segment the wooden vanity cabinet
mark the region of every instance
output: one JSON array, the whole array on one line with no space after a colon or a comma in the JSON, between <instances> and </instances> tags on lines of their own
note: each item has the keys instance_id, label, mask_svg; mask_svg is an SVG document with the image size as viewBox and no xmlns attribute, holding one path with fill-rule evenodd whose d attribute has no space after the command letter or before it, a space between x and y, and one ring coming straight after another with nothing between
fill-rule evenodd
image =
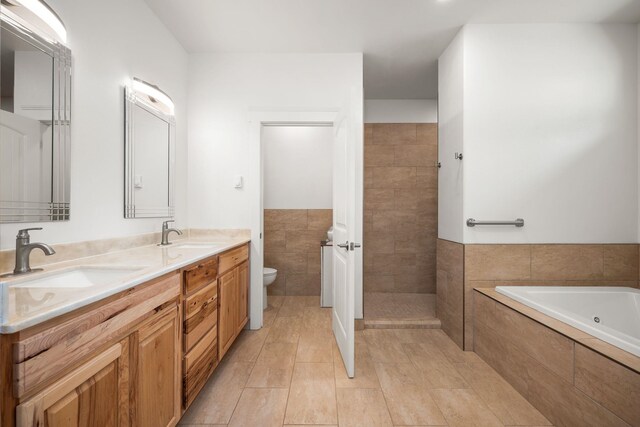
<instances>
[{"instance_id":1,"label":"wooden vanity cabinet","mask_svg":"<svg viewBox=\"0 0 640 427\"><path fill-rule=\"evenodd\" d=\"M219 361L217 348L218 330L218 257L214 256L201 262L196 265L185 268L183 274L184 279L183 294L184 317L183 322L184 352L182 363L183 368L182 389L184 409L188 408L213 372Z\"/></svg>"},{"instance_id":2,"label":"wooden vanity cabinet","mask_svg":"<svg viewBox=\"0 0 640 427\"><path fill-rule=\"evenodd\" d=\"M132 404L131 411L134 426L173 426L177 424L181 415L181 401L180 396L181 372L180 319L178 306L174 306L155 315L151 320L144 323L131 337L133 366L131 372L133 381L130 395Z\"/></svg>"},{"instance_id":3,"label":"wooden vanity cabinet","mask_svg":"<svg viewBox=\"0 0 640 427\"><path fill-rule=\"evenodd\" d=\"M129 363L128 340L126 339L92 358L74 371L57 381L35 396L18 405L16 409L16 426L21 427L41 426L56 427L81 426L129 426L128 418L129 394L128 367Z\"/></svg>"},{"instance_id":4,"label":"wooden vanity cabinet","mask_svg":"<svg viewBox=\"0 0 640 427\"><path fill-rule=\"evenodd\" d=\"M174 272L26 330L2 337L2 386L0 397L2 401L2 425L23 427L40 426L176 426L181 414L180 394L182 343L181 328L180 275Z\"/></svg>"},{"instance_id":5,"label":"wooden vanity cabinet","mask_svg":"<svg viewBox=\"0 0 640 427\"><path fill-rule=\"evenodd\" d=\"M219 278L219 315L218 326L219 336L218 345L220 359L224 356L248 321L248 290L249 280L248 257L249 249L247 244L222 254L219 261L220 269L227 268Z\"/></svg>"}]
</instances>

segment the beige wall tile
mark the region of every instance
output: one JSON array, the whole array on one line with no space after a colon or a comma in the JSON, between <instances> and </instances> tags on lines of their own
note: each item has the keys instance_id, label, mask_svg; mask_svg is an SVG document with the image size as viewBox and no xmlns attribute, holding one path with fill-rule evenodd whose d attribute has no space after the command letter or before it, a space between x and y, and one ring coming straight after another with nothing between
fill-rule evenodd
<instances>
[{"instance_id":1,"label":"beige wall tile","mask_svg":"<svg viewBox=\"0 0 640 427\"><path fill-rule=\"evenodd\" d=\"M270 253L282 252L286 252L286 232L283 230L273 230L273 231L265 229L264 242L264 248L265 256Z\"/></svg>"},{"instance_id":2,"label":"beige wall tile","mask_svg":"<svg viewBox=\"0 0 640 427\"><path fill-rule=\"evenodd\" d=\"M286 281L286 291L287 295L298 296L305 296L320 295L320 289L321 285L320 274L287 274Z\"/></svg>"},{"instance_id":3,"label":"beige wall tile","mask_svg":"<svg viewBox=\"0 0 640 427\"><path fill-rule=\"evenodd\" d=\"M385 275L380 273L365 273L364 278L365 290L368 292L394 292L395 288L395 277L391 272Z\"/></svg>"},{"instance_id":4,"label":"beige wall tile","mask_svg":"<svg viewBox=\"0 0 640 427\"><path fill-rule=\"evenodd\" d=\"M579 344L576 346L575 361L575 387L617 415L631 425L640 425L640 375L621 365Z\"/></svg>"},{"instance_id":5,"label":"beige wall tile","mask_svg":"<svg viewBox=\"0 0 640 427\"><path fill-rule=\"evenodd\" d=\"M432 147L428 145L398 145L394 147L395 151L395 159L392 164L395 166L433 166L436 160ZM386 164L380 166L391 166Z\"/></svg>"},{"instance_id":6,"label":"beige wall tile","mask_svg":"<svg viewBox=\"0 0 640 427\"><path fill-rule=\"evenodd\" d=\"M369 145L373 143L373 129L374 125L369 123L365 123L364 126L364 141L365 145Z\"/></svg>"},{"instance_id":7,"label":"beige wall tile","mask_svg":"<svg viewBox=\"0 0 640 427\"><path fill-rule=\"evenodd\" d=\"M503 336L481 322L476 322L474 326L474 333L473 350L485 361L492 367L520 393L526 398L528 398L529 388L529 380L527 370L527 365L531 363L538 363L532 359L507 341Z\"/></svg>"},{"instance_id":8,"label":"beige wall tile","mask_svg":"<svg viewBox=\"0 0 640 427\"><path fill-rule=\"evenodd\" d=\"M307 211L308 221L308 230L319 230L325 232L331 227L333 219L333 210L329 209L311 209Z\"/></svg>"},{"instance_id":9,"label":"beige wall tile","mask_svg":"<svg viewBox=\"0 0 640 427\"><path fill-rule=\"evenodd\" d=\"M339 424L342 427L365 427L376 426L383 427L387 426L391 427L393 426L382 391L375 389L337 389L338 414Z\"/></svg>"},{"instance_id":10,"label":"beige wall tile","mask_svg":"<svg viewBox=\"0 0 640 427\"><path fill-rule=\"evenodd\" d=\"M531 247L528 245L465 245L465 280L526 280L531 278Z\"/></svg>"},{"instance_id":11,"label":"beige wall tile","mask_svg":"<svg viewBox=\"0 0 640 427\"><path fill-rule=\"evenodd\" d=\"M481 321L475 321L474 351L518 391L554 425L597 426L625 426L629 425L608 409L594 401L574 386L574 372L572 368L568 380L564 369L565 362L554 363L550 360L556 358L558 349L565 345L554 343L554 337L547 341L546 350L555 355L551 358L546 355L541 357L539 349L531 350L531 345L522 342L526 338L541 342L533 347L540 347L543 337L548 334L542 330L537 331L534 338L527 332L523 333L524 337L515 336L514 329L522 331L520 326L513 327L514 319L512 318L505 322L497 321L492 325L488 325ZM576 356L576 386L579 372L584 370L589 362ZM607 389L600 378L588 380L584 377L583 387L587 385L587 381L592 381L601 390ZM598 365L598 374L606 375L613 383L616 374L612 372L608 374L602 371L603 367ZM484 310L486 306L478 305L476 298L475 312ZM487 319L487 314L478 314L477 319ZM523 315L511 310L515 315L527 319ZM495 302L498 312L502 305ZM573 364L573 349L569 354ZM614 395L608 389L609 397ZM590 390L598 389L592 386Z\"/></svg>"},{"instance_id":12,"label":"beige wall tile","mask_svg":"<svg viewBox=\"0 0 640 427\"><path fill-rule=\"evenodd\" d=\"M604 245L604 276L606 279L621 280L638 280L639 268L639 252L638 245Z\"/></svg>"},{"instance_id":13,"label":"beige wall tile","mask_svg":"<svg viewBox=\"0 0 640 427\"><path fill-rule=\"evenodd\" d=\"M375 188L389 188L393 189L400 188L416 188L417 184L417 171L415 167L377 167L373 169L373 180Z\"/></svg>"},{"instance_id":14,"label":"beige wall tile","mask_svg":"<svg viewBox=\"0 0 640 427\"><path fill-rule=\"evenodd\" d=\"M305 253L319 251L320 249L320 242L326 237L326 229L324 232L319 230L303 230L297 231L286 231L285 251L289 253Z\"/></svg>"},{"instance_id":15,"label":"beige wall tile","mask_svg":"<svg viewBox=\"0 0 640 427\"><path fill-rule=\"evenodd\" d=\"M422 123L417 125L417 144L422 144L431 146L437 157L438 137L438 123Z\"/></svg>"},{"instance_id":16,"label":"beige wall tile","mask_svg":"<svg viewBox=\"0 0 640 427\"><path fill-rule=\"evenodd\" d=\"M417 124L376 124L373 125L373 144L396 145L415 144L417 140Z\"/></svg>"},{"instance_id":17,"label":"beige wall tile","mask_svg":"<svg viewBox=\"0 0 640 427\"><path fill-rule=\"evenodd\" d=\"M321 272L321 258L320 247L316 253L310 252L306 254L307 260L307 269L306 273L312 275L319 275Z\"/></svg>"},{"instance_id":18,"label":"beige wall tile","mask_svg":"<svg viewBox=\"0 0 640 427\"><path fill-rule=\"evenodd\" d=\"M594 280L603 279L604 275L604 252L603 245L532 245L531 270L531 278L545 280Z\"/></svg>"},{"instance_id":19,"label":"beige wall tile","mask_svg":"<svg viewBox=\"0 0 640 427\"><path fill-rule=\"evenodd\" d=\"M393 209L400 210L414 210L418 208L418 201L421 190L416 188L414 189L398 189L394 190L394 204Z\"/></svg>"},{"instance_id":20,"label":"beige wall tile","mask_svg":"<svg viewBox=\"0 0 640 427\"><path fill-rule=\"evenodd\" d=\"M306 253L292 252L270 252L265 251L264 262L266 266L277 269L278 271L278 276L281 273L307 273L308 267L308 258Z\"/></svg>"},{"instance_id":21,"label":"beige wall tile","mask_svg":"<svg viewBox=\"0 0 640 427\"><path fill-rule=\"evenodd\" d=\"M440 239L437 239L436 275L437 281L437 293L438 297L436 309L438 318L441 320L443 329L461 349L463 346L463 318L464 302L463 298L464 292L464 245Z\"/></svg>"},{"instance_id":22,"label":"beige wall tile","mask_svg":"<svg viewBox=\"0 0 640 427\"><path fill-rule=\"evenodd\" d=\"M287 401L288 389L258 389L246 388L243 392L229 424L230 427L241 427L254 425L280 427L283 421Z\"/></svg>"},{"instance_id":23,"label":"beige wall tile","mask_svg":"<svg viewBox=\"0 0 640 427\"><path fill-rule=\"evenodd\" d=\"M364 189L373 188L373 169L375 168L369 167L365 167L364 170Z\"/></svg>"},{"instance_id":24,"label":"beige wall tile","mask_svg":"<svg viewBox=\"0 0 640 427\"><path fill-rule=\"evenodd\" d=\"M365 229L364 238L365 245L364 250L365 253L374 254L395 254L395 245L396 233L393 231L382 230L374 231L366 231Z\"/></svg>"},{"instance_id":25,"label":"beige wall tile","mask_svg":"<svg viewBox=\"0 0 640 427\"><path fill-rule=\"evenodd\" d=\"M428 166L420 167L416 167L416 183L419 188L428 189L433 189L437 190L438 183L437 179L438 173L438 169L436 166L434 160L434 164L429 164Z\"/></svg>"},{"instance_id":26,"label":"beige wall tile","mask_svg":"<svg viewBox=\"0 0 640 427\"><path fill-rule=\"evenodd\" d=\"M265 266L275 268L279 271L276 280L268 289L269 295L319 295L320 291L319 281L320 269L320 241L326 239L326 232L332 223L332 209L314 209L312 210L265 210Z\"/></svg>"},{"instance_id":27,"label":"beige wall tile","mask_svg":"<svg viewBox=\"0 0 640 427\"><path fill-rule=\"evenodd\" d=\"M505 338L517 347L539 362L548 369L567 381L571 382L573 377L574 344L572 340L537 322L499 303L495 304L495 321L494 330L501 331Z\"/></svg>"},{"instance_id":28,"label":"beige wall tile","mask_svg":"<svg viewBox=\"0 0 640 427\"><path fill-rule=\"evenodd\" d=\"M307 210L301 209L264 209L264 226L265 230L303 230L307 229Z\"/></svg>"},{"instance_id":29,"label":"beige wall tile","mask_svg":"<svg viewBox=\"0 0 640 427\"><path fill-rule=\"evenodd\" d=\"M285 424L337 424L336 392L334 378L333 363L295 363L289 398L285 418Z\"/></svg>"},{"instance_id":30,"label":"beige wall tile","mask_svg":"<svg viewBox=\"0 0 640 427\"><path fill-rule=\"evenodd\" d=\"M390 145L369 145L364 147L364 163L365 167L390 166L394 166L394 155L395 151L394 146Z\"/></svg>"},{"instance_id":31,"label":"beige wall tile","mask_svg":"<svg viewBox=\"0 0 640 427\"><path fill-rule=\"evenodd\" d=\"M527 366L529 382L529 401L555 425L571 425L589 427L600 427L604 426L621 427L628 427L627 423L577 390L571 383L564 381L537 363L532 363Z\"/></svg>"},{"instance_id":32,"label":"beige wall tile","mask_svg":"<svg viewBox=\"0 0 640 427\"><path fill-rule=\"evenodd\" d=\"M368 210L374 211L394 209L394 189L385 188L370 188L364 190L364 208Z\"/></svg>"},{"instance_id":33,"label":"beige wall tile","mask_svg":"<svg viewBox=\"0 0 640 427\"><path fill-rule=\"evenodd\" d=\"M435 262L437 231L437 172L434 167L437 149L437 140L433 126L421 126L421 141L417 140L417 124L375 124L372 130L375 146L380 148L366 153L365 167L376 164L365 173L365 216L364 221L365 239L365 291L372 292L434 293L435 289L436 268ZM394 150L393 161L394 167L386 166L392 158L390 150ZM382 259L371 254L387 254L390 258ZM413 262L414 258L423 262Z\"/></svg>"}]
</instances>

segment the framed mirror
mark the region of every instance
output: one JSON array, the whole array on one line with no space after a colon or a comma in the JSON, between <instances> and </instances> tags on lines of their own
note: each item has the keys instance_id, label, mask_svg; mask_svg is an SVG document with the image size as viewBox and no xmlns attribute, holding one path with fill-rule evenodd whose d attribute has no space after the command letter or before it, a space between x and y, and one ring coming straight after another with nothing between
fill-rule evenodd
<instances>
[{"instance_id":1,"label":"framed mirror","mask_svg":"<svg viewBox=\"0 0 640 427\"><path fill-rule=\"evenodd\" d=\"M156 86L134 77L131 85L125 88L125 205L124 214L125 218L141 218L174 217L175 130L174 106L170 97Z\"/></svg>"},{"instance_id":2,"label":"framed mirror","mask_svg":"<svg viewBox=\"0 0 640 427\"><path fill-rule=\"evenodd\" d=\"M38 17L23 5L3 2L0 8L0 222L43 222L68 220L70 216L70 149L71 51L55 37L65 29L58 17L49 8L40 10Z\"/></svg>"}]
</instances>

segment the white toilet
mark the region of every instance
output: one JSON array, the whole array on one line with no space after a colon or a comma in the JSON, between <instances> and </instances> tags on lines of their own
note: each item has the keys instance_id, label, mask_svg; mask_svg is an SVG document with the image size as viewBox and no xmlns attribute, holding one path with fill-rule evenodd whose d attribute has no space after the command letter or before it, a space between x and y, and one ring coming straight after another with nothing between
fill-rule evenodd
<instances>
[{"instance_id":1,"label":"white toilet","mask_svg":"<svg viewBox=\"0 0 640 427\"><path fill-rule=\"evenodd\" d=\"M277 276L277 270L272 268L268 268L264 267L263 270L263 309L266 309L268 305L267 300L267 287L274 282Z\"/></svg>"}]
</instances>

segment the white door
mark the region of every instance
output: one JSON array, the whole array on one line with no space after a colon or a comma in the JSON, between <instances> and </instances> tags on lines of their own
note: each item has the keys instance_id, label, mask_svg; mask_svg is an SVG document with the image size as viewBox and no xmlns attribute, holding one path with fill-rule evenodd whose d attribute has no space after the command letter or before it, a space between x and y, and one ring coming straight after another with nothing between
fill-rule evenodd
<instances>
[{"instance_id":1,"label":"white door","mask_svg":"<svg viewBox=\"0 0 640 427\"><path fill-rule=\"evenodd\" d=\"M359 242L354 242L355 232L358 222L356 215L356 154L358 133L356 128L355 117L351 112L352 108L345 108L337 116L334 123L333 204L334 213L333 218L333 259L334 293L332 317L332 328L345 365L346 371L349 377L353 377L355 372L354 360L355 344L355 280L356 274L355 251L359 251Z\"/></svg>"}]
</instances>

